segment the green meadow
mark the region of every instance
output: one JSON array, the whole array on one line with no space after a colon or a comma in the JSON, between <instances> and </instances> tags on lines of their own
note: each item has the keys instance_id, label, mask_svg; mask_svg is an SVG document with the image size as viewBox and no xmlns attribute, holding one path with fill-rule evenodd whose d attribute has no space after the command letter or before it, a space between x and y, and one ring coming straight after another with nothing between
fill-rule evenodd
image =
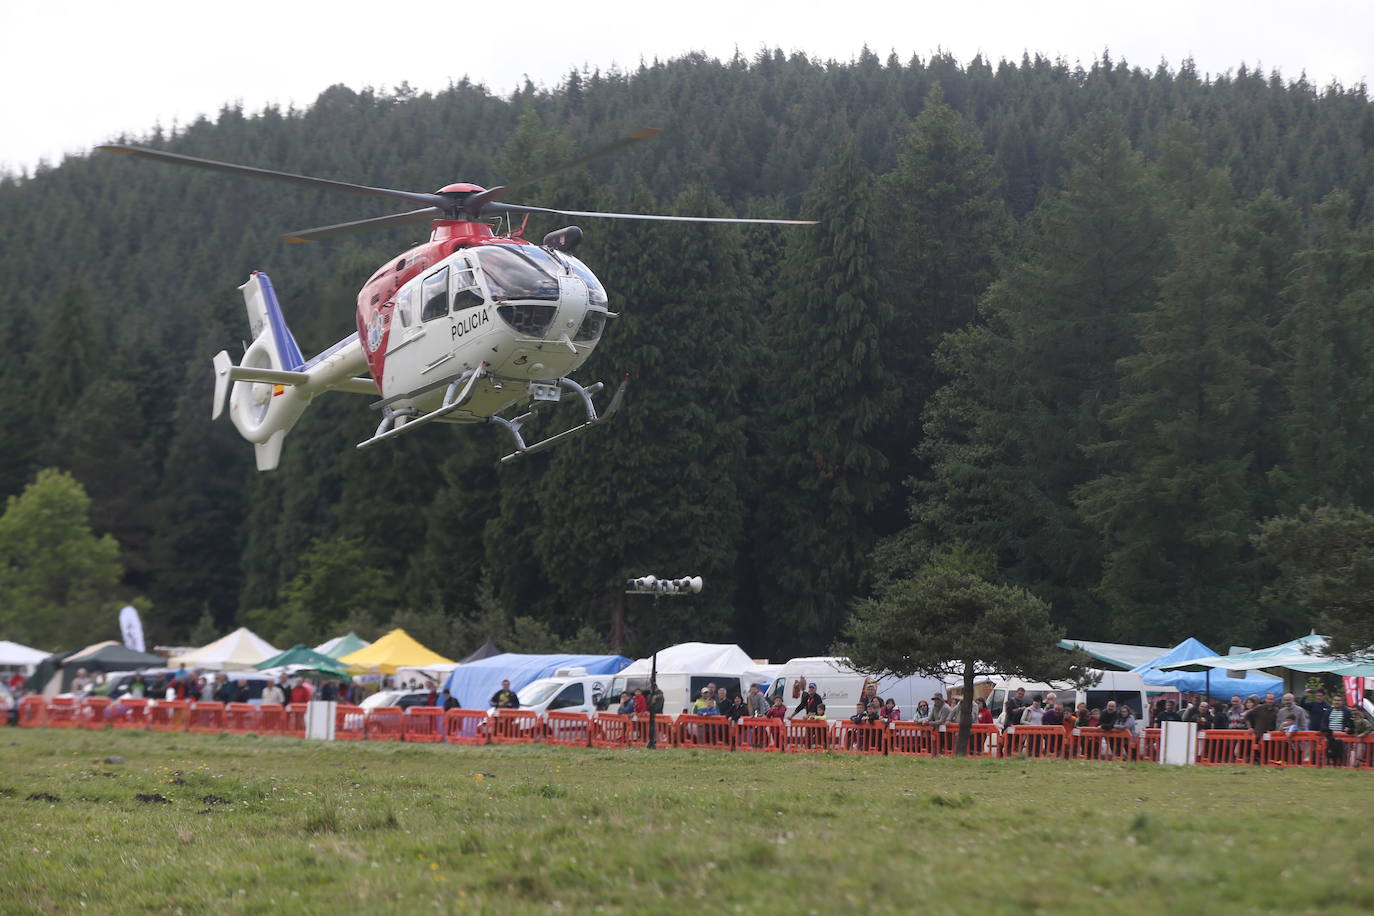
<instances>
[{"instance_id":1,"label":"green meadow","mask_svg":"<svg viewBox=\"0 0 1374 916\"><path fill-rule=\"evenodd\" d=\"M7 913L651 912L834 913L1200 912L1363 913L1374 911L1374 876L1366 860L1374 772L1171 768L1135 763L788 756L684 750L622 751L535 747L478 748L374 743L316 743L280 738L8 729L0 731L0 911Z\"/></svg>"}]
</instances>

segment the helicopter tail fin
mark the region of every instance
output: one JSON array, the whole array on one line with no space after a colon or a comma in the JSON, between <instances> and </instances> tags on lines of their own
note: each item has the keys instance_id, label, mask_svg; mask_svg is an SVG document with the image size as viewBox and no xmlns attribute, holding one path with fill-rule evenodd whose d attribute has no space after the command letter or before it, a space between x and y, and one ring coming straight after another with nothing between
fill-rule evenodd
<instances>
[{"instance_id":1,"label":"helicopter tail fin","mask_svg":"<svg viewBox=\"0 0 1374 916\"><path fill-rule=\"evenodd\" d=\"M239 433L255 446L257 468L263 471L277 468L285 436L295 425L316 393L332 389L376 394L372 380L353 377L367 366L355 332L307 362L288 327L269 278L264 273L254 272L240 289L243 294L253 340L237 367L225 350L214 356L215 390L212 418L220 417L227 394L231 419Z\"/></svg>"}]
</instances>

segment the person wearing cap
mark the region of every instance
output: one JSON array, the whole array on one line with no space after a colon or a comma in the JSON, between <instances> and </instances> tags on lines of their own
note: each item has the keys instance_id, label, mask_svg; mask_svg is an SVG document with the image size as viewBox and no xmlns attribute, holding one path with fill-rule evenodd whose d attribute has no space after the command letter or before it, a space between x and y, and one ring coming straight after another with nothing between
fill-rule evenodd
<instances>
[{"instance_id":1,"label":"person wearing cap","mask_svg":"<svg viewBox=\"0 0 1374 916\"><path fill-rule=\"evenodd\" d=\"M931 701L932 705L929 720L930 725L939 725L948 722L951 716L951 707L945 704L944 699L942 694L937 692L932 696Z\"/></svg>"},{"instance_id":2,"label":"person wearing cap","mask_svg":"<svg viewBox=\"0 0 1374 916\"><path fill-rule=\"evenodd\" d=\"M707 716L713 716L718 714L716 703L711 688L707 687L703 687L698 698L694 702L691 709L692 715Z\"/></svg>"},{"instance_id":3,"label":"person wearing cap","mask_svg":"<svg viewBox=\"0 0 1374 916\"><path fill-rule=\"evenodd\" d=\"M817 684L811 681L807 686L806 691L801 697L799 703L792 713L794 719L800 714L804 718L813 717L818 707L822 705L822 698L817 692Z\"/></svg>"}]
</instances>

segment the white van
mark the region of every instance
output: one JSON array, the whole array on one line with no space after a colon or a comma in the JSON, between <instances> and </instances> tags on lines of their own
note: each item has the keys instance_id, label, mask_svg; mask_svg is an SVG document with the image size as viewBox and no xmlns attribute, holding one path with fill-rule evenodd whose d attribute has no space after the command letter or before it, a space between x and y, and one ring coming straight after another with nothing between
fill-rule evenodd
<instances>
[{"instance_id":1,"label":"white van","mask_svg":"<svg viewBox=\"0 0 1374 916\"><path fill-rule=\"evenodd\" d=\"M738 673L667 673L660 671L657 676L658 686L664 694L663 715L674 716L689 710L702 689L712 684L718 689L724 687L730 697L747 695L747 680ZM647 674L617 675L610 679L610 688L600 709L613 712L619 706L621 692L632 694L635 689L642 689L648 698L650 679Z\"/></svg>"},{"instance_id":2,"label":"white van","mask_svg":"<svg viewBox=\"0 0 1374 916\"><path fill-rule=\"evenodd\" d=\"M604 674L588 675L584 667L558 669L554 676L535 680L517 691L520 701L520 709L534 711L540 714L556 711L593 713L605 696L611 676Z\"/></svg>"},{"instance_id":3,"label":"white van","mask_svg":"<svg viewBox=\"0 0 1374 916\"><path fill-rule=\"evenodd\" d=\"M848 666L844 659L833 657L800 657L786 662L768 692L768 697L781 696L788 708L789 716L799 702L800 694L813 682L825 703L828 719L845 718L853 714L865 683L872 678ZM877 695L883 699L893 698L903 719L910 719L919 700L929 701L937 693L945 695L945 688L939 679L914 675L902 678L889 674L876 679Z\"/></svg>"},{"instance_id":4,"label":"white van","mask_svg":"<svg viewBox=\"0 0 1374 916\"><path fill-rule=\"evenodd\" d=\"M1064 702L1068 708L1075 708L1079 702L1085 702L1089 709L1102 709L1110 699L1130 706L1141 727L1147 727L1149 708L1147 687L1138 673L1118 671L1093 671L1102 677L1097 684L1084 691L1067 684L1054 684L999 677L979 679L978 684L992 683L992 690L986 699L995 721L1002 725L1001 715L1008 696L1014 694L1018 688L1024 688L1026 703L1038 698L1043 699L1048 692L1055 693L1057 702Z\"/></svg>"}]
</instances>

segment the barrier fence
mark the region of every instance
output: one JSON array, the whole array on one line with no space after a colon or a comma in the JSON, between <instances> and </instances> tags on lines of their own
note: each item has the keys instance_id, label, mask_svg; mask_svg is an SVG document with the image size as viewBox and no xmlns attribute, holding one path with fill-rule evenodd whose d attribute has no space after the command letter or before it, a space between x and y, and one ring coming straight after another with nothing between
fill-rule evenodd
<instances>
[{"instance_id":1,"label":"barrier fence","mask_svg":"<svg viewBox=\"0 0 1374 916\"><path fill-rule=\"evenodd\" d=\"M363 707L337 705L335 739L463 744L531 744L618 749L647 746L648 718L604 713L551 712L543 716L528 710L443 710L437 707ZM744 718L736 722L724 717L684 715L656 717L656 746L767 753L836 753L934 758L954 754L958 727L898 721L890 724ZM26 728L138 729L155 731L304 736L307 704L274 705L233 703L27 696L19 700L17 725ZM1201 765L1257 765L1316 768L1332 766L1374 771L1374 734L1359 737L1311 732L1271 732L1258 737L1248 731L1207 730L1197 732L1194 760ZM1160 730L1146 729L1138 736L1115 730L1050 726L1012 726L1002 732L994 725L972 725L968 756L1158 762Z\"/></svg>"}]
</instances>

